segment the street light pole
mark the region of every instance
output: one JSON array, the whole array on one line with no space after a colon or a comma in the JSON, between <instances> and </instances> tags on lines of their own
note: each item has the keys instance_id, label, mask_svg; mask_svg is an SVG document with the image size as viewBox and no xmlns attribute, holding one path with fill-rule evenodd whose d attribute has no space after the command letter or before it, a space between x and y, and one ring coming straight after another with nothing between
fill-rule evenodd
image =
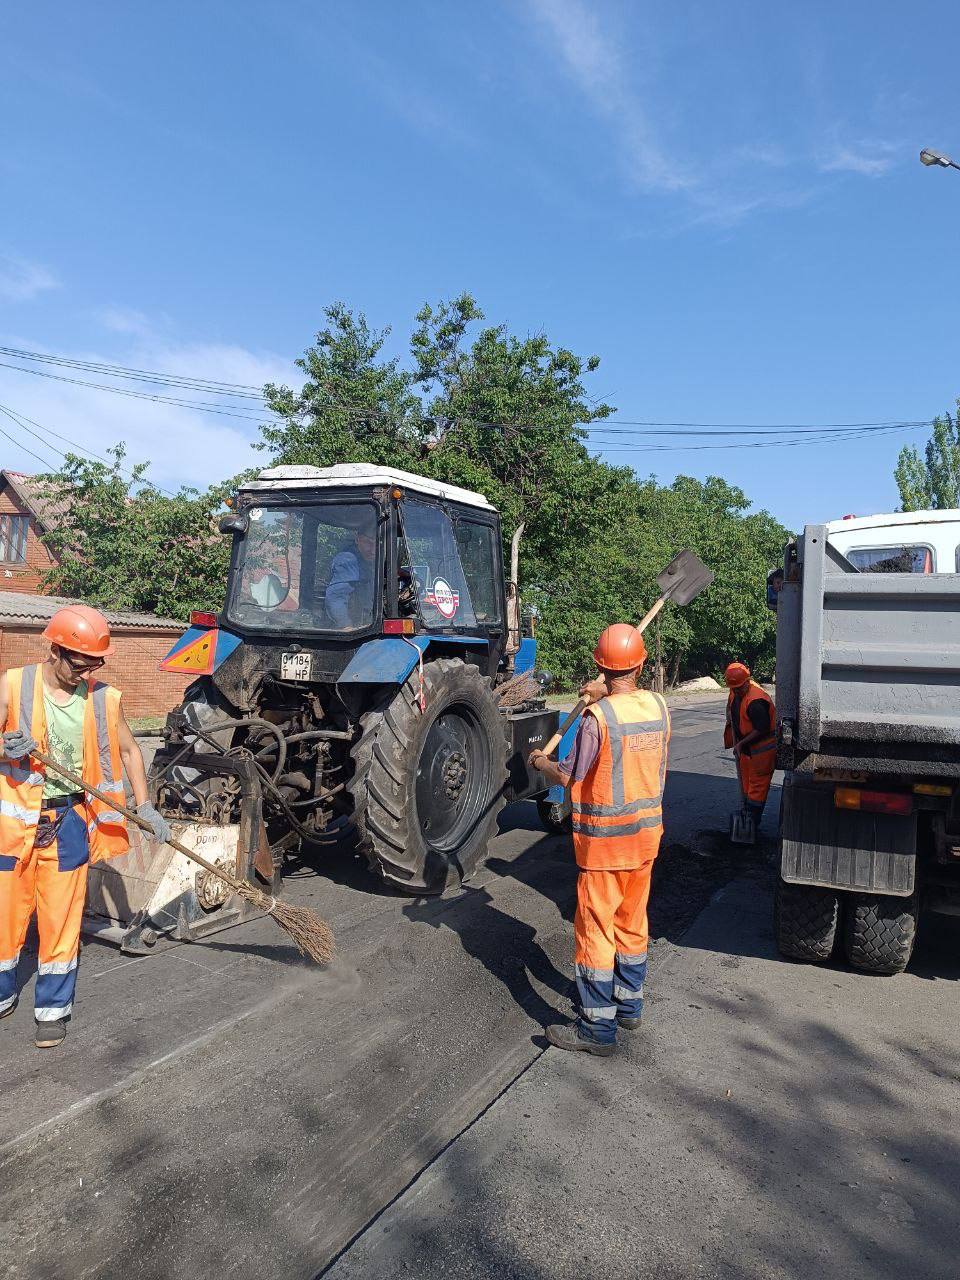
<instances>
[{"instance_id":1,"label":"street light pole","mask_svg":"<svg viewBox=\"0 0 960 1280\"><path fill-rule=\"evenodd\" d=\"M923 149L920 153L920 161L926 166L947 167L951 167L955 169L960 169L960 164L955 163L947 156L929 149Z\"/></svg>"}]
</instances>

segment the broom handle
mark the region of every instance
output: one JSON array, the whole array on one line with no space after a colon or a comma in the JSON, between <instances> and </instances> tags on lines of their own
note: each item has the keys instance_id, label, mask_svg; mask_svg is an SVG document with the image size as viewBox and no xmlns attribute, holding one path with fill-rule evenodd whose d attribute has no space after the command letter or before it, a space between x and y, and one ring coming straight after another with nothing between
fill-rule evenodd
<instances>
[{"instance_id":1,"label":"broom handle","mask_svg":"<svg viewBox=\"0 0 960 1280\"><path fill-rule=\"evenodd\" d=\"M147 833L154 834L151 824L98 788L85 781L81 777L40 751L33 751L30 756L79 789L84 790ZM171 838L165 843L192 861L200 865L204 870L229 884L236 890L241 889L241 881L175 839Z\"/></svg>"}]
</instances>

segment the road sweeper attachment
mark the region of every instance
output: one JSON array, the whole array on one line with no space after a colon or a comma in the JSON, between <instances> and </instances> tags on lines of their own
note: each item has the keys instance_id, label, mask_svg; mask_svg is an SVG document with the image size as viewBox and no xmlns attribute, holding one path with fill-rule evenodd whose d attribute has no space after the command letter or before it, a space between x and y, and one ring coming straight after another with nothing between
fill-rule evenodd
<instances>
[{"instance_id":1,"label":"road sweeper attachment","mask_svg":"<svg viewBox=\"0 0 960 1280\"><path fill-rule=\"evenodd\" d=\"M201 868L167 844L160 844L131 828L131 848L127 854L89 867L88 897L82 932L119 945L124 952L147 954L162 937L193 942L251 917L258 913L216 876ZM191 818L171 821L173 838L218 867L275 895L280 888L263 828L261 794L258 777L249 759L218 759L205 762L206 774L229 780L229 787L240 799L238 821L222 821L224 813L208 803L200 803ZM155 803L164 805L173 764L161 754L151 770L151 795ZM195 781L183 780L183 785L203 796Z\"/></svg>"}]
</instances>

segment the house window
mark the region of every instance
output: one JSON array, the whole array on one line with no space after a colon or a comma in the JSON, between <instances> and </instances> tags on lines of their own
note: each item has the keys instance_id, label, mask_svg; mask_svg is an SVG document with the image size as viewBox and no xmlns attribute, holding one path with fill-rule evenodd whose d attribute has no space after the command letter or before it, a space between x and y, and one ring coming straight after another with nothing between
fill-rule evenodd
<instances>
[{"instance_id":1,"label":"house window","mask_svg":"<svg viewBox=\"0 0 960 1280\"><path fill-rule=\"evenodd\" d=\"M29 519L28 515L1 514L0 519L0 562L13 563L25 563L26 553Z\"/></svg>"}]
</instances>

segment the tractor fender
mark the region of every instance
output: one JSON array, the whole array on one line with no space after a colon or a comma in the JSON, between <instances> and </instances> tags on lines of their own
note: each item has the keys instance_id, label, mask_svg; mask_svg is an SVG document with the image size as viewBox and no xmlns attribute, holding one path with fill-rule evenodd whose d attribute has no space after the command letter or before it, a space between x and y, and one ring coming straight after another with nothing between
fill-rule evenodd
<instances>
[{"instance_id":1,"label":"tractor fender","mask_svg":"<svg viewBox=\"0 0 960 1280\"><path fill-rule=\"evenodd\" d=\"M446 634L441 636L417 635L403 638L393 636L374 639L361 644L336 683L340 685L365 684L402 684L432 643L443 643L448 657L451 646L488 646L487 638Z\"/></svg>"}]
</instances>

